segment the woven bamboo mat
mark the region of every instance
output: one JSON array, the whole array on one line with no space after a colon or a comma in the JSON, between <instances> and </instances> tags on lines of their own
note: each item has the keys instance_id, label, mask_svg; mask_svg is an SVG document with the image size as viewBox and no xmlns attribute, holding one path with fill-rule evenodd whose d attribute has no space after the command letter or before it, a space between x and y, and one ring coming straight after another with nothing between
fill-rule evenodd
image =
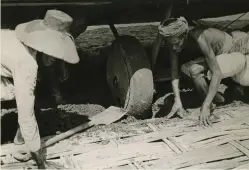
<instances>
[{"instance_id":1,"label":"woven bamboo mat","mask_svg":"<svg viewBox=\"0 0 249 170\"><path fill-rule=\"evenodd\" d=\"M127 124L115 124L108 126L100 126L99 128L80 133L68 139L62 141L46 149L47 160L61 165L65 169L128 169L194 169L204 168L237 169L249 169L249 105L236 106L222 107L217 109L214 114L220 118L212 127L204 128L198 126L198 111L194 111L183 119L177 119L169 121L163 118L136 122ZM26 168L36 168L33 161L22 163L16 161L11 154L15 149L13 144L7 144L1 146L1 161L3 169ZM46 141L49 137L42 139Z\"/></svg>"}]
</instances>

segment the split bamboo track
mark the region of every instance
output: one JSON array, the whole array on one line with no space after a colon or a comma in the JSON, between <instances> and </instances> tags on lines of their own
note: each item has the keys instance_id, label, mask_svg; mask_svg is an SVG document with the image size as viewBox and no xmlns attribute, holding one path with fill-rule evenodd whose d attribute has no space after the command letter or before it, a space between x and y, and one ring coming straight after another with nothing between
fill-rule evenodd
<instances>
[{"instance_id":1,"label":"split bamboo track","mask_svg":"<svg viewBox=\"0 0 249 170\"><path fill-rule=\"evenodd\" d=\"M123 125L115 128L112 127L115 125L107 126L102 126L95 130L89 130L78 134L68 139L62 141L50 147L46 148L47 161L58 163L65 169L160 169L209 169L213 168L224 169L249 169L249 105L244 104L241 106L225 107L221 107L215 110L214 115L219 116L219 120L214 123L212 127L204 128L198 125L198 112L177 121L164 121L164 118L134 122ZM3 169L26 168L36 168L32 160L22 163L15 160L11 155L15 149L12 144L7 144L1 146L1 163ZM43 141L47 140L50 137L45 137Z\"/></svg>"}]
</instances>

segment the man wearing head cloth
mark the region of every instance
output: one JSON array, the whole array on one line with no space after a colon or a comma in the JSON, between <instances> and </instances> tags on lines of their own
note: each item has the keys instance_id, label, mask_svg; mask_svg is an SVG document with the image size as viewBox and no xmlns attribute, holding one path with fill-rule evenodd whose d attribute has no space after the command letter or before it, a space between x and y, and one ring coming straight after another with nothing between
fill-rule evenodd
<instances>
[{"instance_id":1,"label":"man wearing head cloth","mask_svg":"<svg viewBox=\"0 0 249 170\"><path fill-rule=\"evenodd\" d=\"M204 101L201 109L200 118L200 123L205 126L211 125L210 116L210 110L213 106L212 103L213 99L217 102L223 102L224 98L217 92L221 81L224 78L230 77L237 83L243 86L249 86L249 34L238 31L232 32L231 35L223 31L213 28L205 28L197 27L190 30L188 26L188 23L184 17L172 18L161 23L158 29L158 34L153 48L152 61L152 68L155 65L161 42L165 40L169 48L171 60L172 81L172 85L175 97L175 102L171 111L167 117L171 117L176 113L182 115L184 111L180 97L179 88L179 79L178 66L180 62L182 72L192 79L198 92ZM211 80L209 88L205 78L206 73L211 76Z\"/></svg>"},{"instance_id":2,"label":"man wearing head cloth","mask_svg":"<svg viewBox=\"0 0 249 170\"><path fill-rule=\"evenodd\" d=\"M1 74L1 101L6 100L16 100L18 112L18 121L20 129L17 133L16 137L17 139L15 144L20 144L24 143L28 149L31 156L36 162L39 169L43 169L47 167L47 165L41 149L41 143L39 130L34 112L35 102L35 93L38 70L42 67L47 70L47 66L52 66L58 62L63 64L64 62L72 64L75 64L79 62L79 56L78 56L74 40L72 36L69 32L73 19L69 15L57 10L48 10L43 20L36 20L18 25L14 31L10 30L1 30L2 41ZM23 160L26 158L17 156L17 159ZM65 68L62 65L62 70Z\"/></svg>"}]
</instances>

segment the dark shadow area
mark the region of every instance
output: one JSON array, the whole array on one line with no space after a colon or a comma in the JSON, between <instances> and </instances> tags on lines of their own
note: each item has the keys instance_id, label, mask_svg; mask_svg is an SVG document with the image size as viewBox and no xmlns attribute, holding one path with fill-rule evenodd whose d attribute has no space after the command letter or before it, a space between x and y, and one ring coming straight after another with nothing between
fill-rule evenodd
<instances>
[{"instance_id":1,"label":"dark shadow area","mask_svg":"<svg viewBox=\"0 0 249 170\"><path fill-rule=\"evenodd\" d=\"M172 93L172 88L170 83L166 84L167 83L162 83L158 85L157 84L158 93L155 98L155 100L160 99L158 98L163 98L163 96L168 95L161 102L157 104L157 108L158 106L160 111L156 112L156 118L164 117L168 115L170 112L174 103L174 94L169 94ZM192 91L180 92L181 99L183 106L184 109L196 108L200 107L202 103L201 102L198 93L194 90L190 90ZM183 89L187 89L185 84L184 87L180 87L181 91ZM188 87L191 89L191 86Z\"/></svg>"},{"instance_id":2,"label":"dark shadow area","mask_svg":"<svg viewBox=\"0 0 249 170\"><path fill-rule=\"evenodd\" d=\"M38 123L40 135L42 137L53 135L54 135L58 132L64 132L71 129L75 127L83 124L89 121L89 120L88 116L84 115L80 115L76 112L69 112L62 109L48 109L46 110L38 111L37 109L36 114L36 118ZM1 117L1 144L5 143L10 141L13 142L18 126L19 128L17 117L17 111L12 111L14 112L8 113L6 114Z\"/></svg>"},{"instance_id":3,"label":"dark shadow area","mask_svg":"<svg viewBox=\"0 0 249 170\"><path fill-rule=\"evenodd\" d=\"M78 104L89 103L98 104L107 107L113 104L113 100L111 94L111 92L107 83L106 76L106 64L107 54L105 51L99 54L90 54L86 52L80 51L79 50L79 54L81 58L80 62L76 65L70 65L70 75L71 75L69 80L63 84L61 89L66 99L68 104Z\"/></svg>"},{"instance_id":4,"label":"dark shadow area","mask_svg":"<svg viewBox=\"0 0 249 170\"><path fill-rule=\"evenodd\" d=\"M1 117L1 144L5 143L9 141L13 142L14 138L15 135L18 127L17 113L14 111L9 113L2 116Z\"/></svg>"},{"instance_id":5,"label":"dark shadow area","mask_svg":"<svg viewBox=\"0 0 249 170\"><path fill-rule=\"evenodd\" d=\"M225 100L226 98L225 104L227 104L231 103L236 100L241 101L247 103L249 103L249 87L244 87L234 82L232 79L228 78L226 79L225 79L221 82L223 83L228 87L225 91L224 94Z\"/></svg>"}]
</instances>

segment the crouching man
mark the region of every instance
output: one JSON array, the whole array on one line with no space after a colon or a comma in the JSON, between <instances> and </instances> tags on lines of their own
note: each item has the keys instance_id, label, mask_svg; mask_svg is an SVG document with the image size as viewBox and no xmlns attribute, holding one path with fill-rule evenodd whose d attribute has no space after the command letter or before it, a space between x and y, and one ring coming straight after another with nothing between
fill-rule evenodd
<instances>
[{"instance_id":1,"label":"crouching man","mask_svg":"<svg viewBox=\"0 0 249 170\"><path fill-rule=\"evenodd\" d=\"M35 101L35 92L38 70L42 66L51 66L56 63L64 61L68 63L75 64L79 62L79 58L77 52L74 40L69 32L73 19L69 15L57 10L48 10L43 20L36 20L18 25L14 31L8 30L1 30L2 42L1 75L1 101L16 99L18 114L18 121L20 128L17 133L16 138L22 139L23 137L25 143L31 154L30 154L37 164L39 169L44 169L47 165L41 150L41 144L39 130L34 113Z\"/></svg>"},{"instance_id":2,"label":"crouching man","mask_svg":"<svg viewBox=\"0 0 249 170\"><path fill-rule=\"evenodd\" d=\"M231 77L240 84L248 86L249 81L248 64L248 45L248 34L241 32L235 32L231 35L218 29L197 27L190 30L188 26L188 23L184 17L174 18L165 21L158 27L159 33L153 48L152 65L155 65L156 59L162 39L165 40L170 50L172 77L172 85L175 97L175 102L171 111L168 117L172 117L175 113L182 114L184 111L181 101L179 91L179 79L178 66L181 65L181 71L193 80L195 87L204 101L201 108L200 119L200 124L207 126L211 124L209 117L213 99L218 102L223 102L224 98L217 92L222 78ZM208 70L210 71L211 79L209 87L204 76ZM205 56L203 57L195 57L197 56Z\"/></svg>"}]
</instances>

